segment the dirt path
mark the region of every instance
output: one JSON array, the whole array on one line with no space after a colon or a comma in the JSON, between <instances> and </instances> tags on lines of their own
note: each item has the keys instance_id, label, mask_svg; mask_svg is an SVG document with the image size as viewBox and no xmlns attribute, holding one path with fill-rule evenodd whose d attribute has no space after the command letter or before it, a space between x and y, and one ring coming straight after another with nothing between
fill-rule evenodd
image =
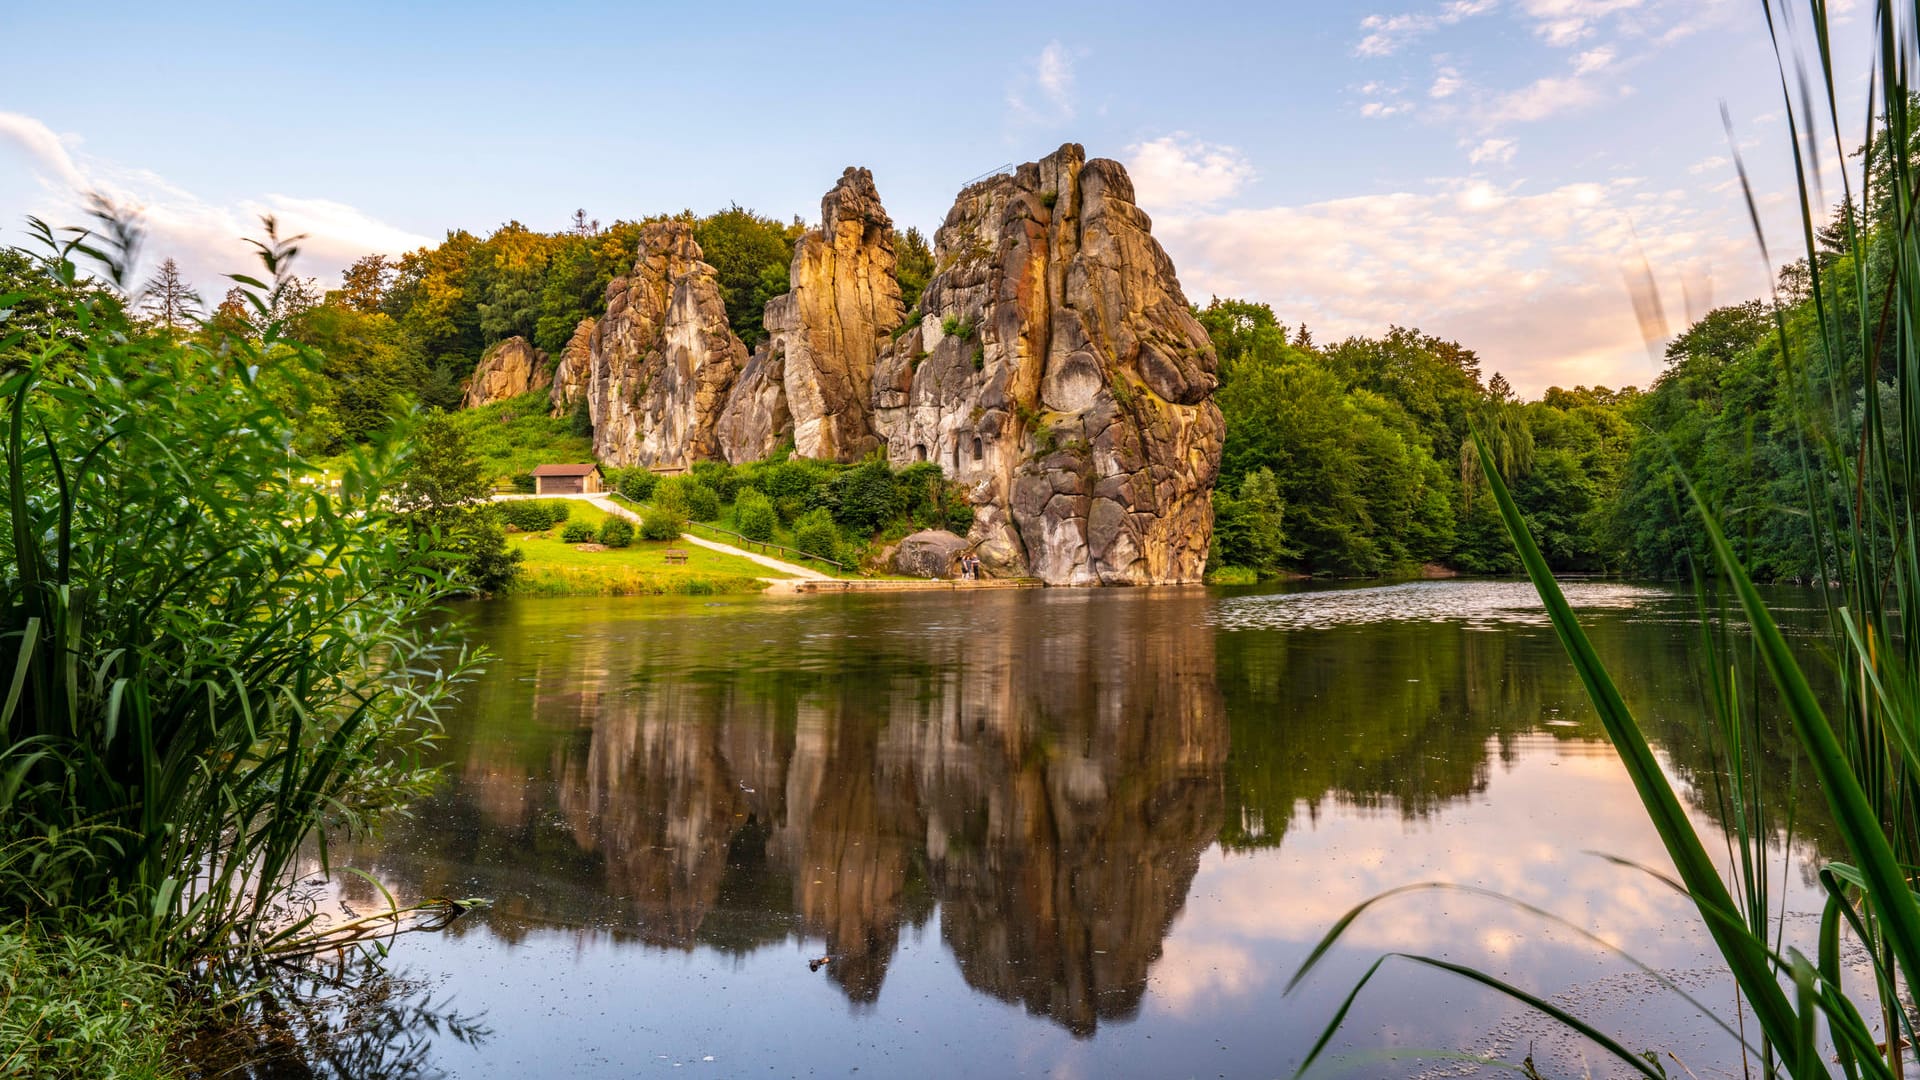
<instances>
[{"instance_id":1,"label":"dirt path","mask_svg":"<svg viewBox=\"0 0 1920 1080\"><path fill-rule=\"evenodd\" d=\"M745 550L683 532L681 541L706 548L713 551L745 559L767 568L804 581L830 581L835 579L816 570ZM637 513L605 497L589 496L585 501L610 514L621 517L638 525L641 518ZM783 579L764 579L777 582Z\"/></svg>"}]
</instances>

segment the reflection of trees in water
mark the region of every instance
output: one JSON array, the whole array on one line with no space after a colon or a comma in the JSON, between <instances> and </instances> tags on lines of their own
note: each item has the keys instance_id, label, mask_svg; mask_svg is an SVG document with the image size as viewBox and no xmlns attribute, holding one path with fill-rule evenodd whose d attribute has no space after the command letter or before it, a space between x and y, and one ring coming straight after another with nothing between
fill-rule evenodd
<instances>
[{"instance_id":1,"label":"reflection of trees in water","mask_svg":"<svg viewBox=\"0 0 1920 1080\"><path fill-rule=\"evenodd\" d=\"M179 1050L196 1075L230 1077L240 1080L432 1080L447 1075L431 1062L433 1044L442 1037L481 1046L489 1035L483 1024L434 1001L425 984L387 974L378 963L364 959L329 974L318 969L279 975L244 1004L244 1010L223 1026L200 1031Z\"/></svg>"},{"instance_id":2,"label":"reflection of trees in water","mask_svg":"<svg viewBox=\"0 0 1920 1080\"><path fill-rule=\"evenodd\" d=\"M856 1003L878 997L903 927L925 925L938 903L942 934L970 985L1082 1032L1137 1011L1151 967L1208 845L1276 845L1299 813L1316 817L1330 802L1418 819L1484 790L1498 760L1512 760L1520 737L1599 738L1565 655L1546 628L1475 630L1447 623L1394 623L1308 632L1214 630L1203 594L1156 592L974 596L958 611L931 598L739 606L721 616L607 622L609 607L496 605L484 637L504 660L474 691L469 720L453 727L454 784L386 844L382 870L420 892L495 897L490 931L513 939L536 926L591 927L666 948L710 947L740 954L799 935L822 937L833 960L823 971ZM1699 700L1684 629L1649 628L1614 617L1593 624L1596 642L1684 776L1708 776L1712 760L1690 728Z\"/></svg>"},{"instance_id":3,"label":"reflection of trees in water","mask_svg":"<svg viewBox=\"0 0 1920 1080\"><path fill-rule=\"evenodd\" d=\"M1388 622L1313 631L1235 631L1216 638L1218 678L1230 721L1232 751L1226 769L1227 813L1220 840L1231 848L1279 845L1299 813L1315 820L1329 802L1418 819L1485 790L1495 763L1512 763L1520 735L1543 735L1565 740L1605 740L1581 684L1549 628L1518 625L1492 631L1449 622ZM1687 786L1694 806L1723 824L1728 814L1715 795L1726 766L1714 750L1692 603L1682 595L1656 611L1591 614L1582 621L1640 722ZM1835 851L1818 796L1794 781L1796 748L1769 694L1747 704L1763 716L1759 752L1766 781L1761 793L1775 822L1796 821L1796 837Z\"/></svg>"}]
</instances>

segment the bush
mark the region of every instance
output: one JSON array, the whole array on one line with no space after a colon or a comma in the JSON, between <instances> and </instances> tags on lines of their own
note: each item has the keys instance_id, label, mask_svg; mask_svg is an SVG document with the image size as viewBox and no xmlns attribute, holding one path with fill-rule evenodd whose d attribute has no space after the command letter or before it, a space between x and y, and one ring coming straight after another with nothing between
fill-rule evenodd
<instances>
[{"instance_id":1,"label":"bush","mask_svg":"<svg viewBox=\"0 0 1920 1080\"><path fill-rule=\"evenodd\" d=\"M765 541L772 539L777 523L777 513L771 501L763 494L751 488L742 490L735 504L736 531L752 540Z\"/></svg>"},{"instance_id":2,"label":"bush","mask_svg":"<svg viewBox=\"0 0 1920 1080\"><path fill-rule=\"evenodd\" d=\"M514 493L523 494L532 494L537 492L537 482L531 473L513 474L508 480Z\"/></svg>"},{"instance_id":3,"label":"bush","mask_svg":"<svg viewBox=\"0 0 1920 1080\"><path fill-rule=\"evenodd\" d=\"M565 543L574 544L593 542L595 536L595 530L590 524L580 521L575 521L567 524L563 530L561 538Z\"/></svg>"},{"instance_id":4,"label":"bush","mask_svg":"<svg viewBox=\"0 0 1920 1080\"><path fill-rule=\"evenodd\" d=\"M620 471L614 484L615 488L622 497L637 502L646 502L652 499L660 478L649 470L637 467Z\"/></svg>"},{"instance_id":5,"label":"bush","mask_svg":"<svg viewBox=\"0 0 1920 1080\"><path fill-rule=\"evenodd\" d=\"M624 548L630 546L635 536L634 526L624 518L611 515L604 520L598 531L597 539L600 544L610 548Z\"/></svg>"},{"instance_id":6,"label":"bush","mask_svg":"<svg viewBox=\"0 0 1920 1080\"><path fill-rule=\"evenodd\" d=\"M684 518L670 510L658 507L647 510L642 516L640 535L643 539L651 541L671 541L679 538L684 527Z\"/></svg>"},{"instance_id":7,"label":"bush","mask_svg":"<svg viewBox=\"0 0 1920 1080\"><path fill-rule=\"evenodd\" d=\"M884 460L871 459L840 474L831 484L832 513L835 520L848 528L871 534L885 523L903 512L906 502L891 470Z\"/></svg>"},{"instance_id":8,"label":"bush","mask_svg":"<svg viewBox=\"0 0 1920 1080\"><path fill-rule=\"evenodd\" d=\"M776 507L782 506L783 500L791 500L804 511L816 504L816 490L823 480L830 479L836 470L833 465L802 459L792 459L772 465L761 474L759 487L774 501ZM783 517L790 521L792 517L783 513Z\"/></svg>"},{"instance_id":9,"label":"bush","mask_svg":"<svg viewBox=\"0 0 1920 1080\"><path fill-rule=\"evenodd\" d=\"M715 461L700 461L692 465L691 474L694 479L714 492L722 504L736 502L742 479L737 469L727 463Z\"/></svg>"},{"instance_id":10,"label":"bush","mask_svg":"<svg viewBox=\"0 0 1920 1080\"><path fill-rule=\"evenodd\" d=\"M527 532L543 532L568 520L571 508L566 500L512 500L499 502L496 506L502 520L506 525Z\"/></svg>"},{"instance_id":11,"label":"bush","mask_svg":"<svg viewBox=\"0 0 1920 1080\"><path fill-rule=\"evenodd\" d=\"M794 525L795 545L800 551L822 558L835 561L840 559L842 538L840 531L831 515L824 508L816 508L801 516Z\"/></svg>"},{"instance_id":12,"label":"bush","mask_svg":"<svg viewBox=\"0 0 1920 1080\"><path fill-rule=\"evenodd\" d=\"M690 476L677 476L663 479L655 489L653 501L661 507L696 521L713 521L720 516L721 501L714 490Z\"/></svg>"},{"instance_id":13,"label":"bush","mask_svg":"<svg viewBox=\"0 0 1920 1080\"><path fill-rule=\"evenodd\" d=\"M971 531L976 515L975 507L970 503L963 501L956 501L948 506L945 514L944 525L947 530L964 537Z\"/></svg>"}]
</instances>

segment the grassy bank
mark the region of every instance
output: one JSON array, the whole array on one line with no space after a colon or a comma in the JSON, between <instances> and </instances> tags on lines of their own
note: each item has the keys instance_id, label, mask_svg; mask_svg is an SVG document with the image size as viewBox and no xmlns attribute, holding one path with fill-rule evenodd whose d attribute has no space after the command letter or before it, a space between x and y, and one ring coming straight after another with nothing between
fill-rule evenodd
<instances>
[{"instance_id":1,"label":"grassy bank","mask_svg":"<svg viewBox=\"0 0 1920 1080\"><path fill-rule=\"evenodd\" d=\"M168 972L124 955L124 947L83 933L50 931L21 921L0 927L0 1076L41 1077L74 1076L160 1079L180 1075L170 1063L169 1046L192 1024L192 1013L175 995Z\"/></svg>"},{"instance_id":2,"label":"grassy bank","mask_svg":"<svg viewBox=\"0 0 1920 1080\"><path fill-rule=\"evenodd\" d=\"M554 596L709 595L756 592L767 587L764 579L788 576L747 560L683 542L653 542L636 539L630 547L591 551L560 540L562 525L543 532L510 534L510 542L525 558L507 594L518 596ZM609 515L589 503L571 502L569 522L583 522L597 530ZM686 562L670 565L665 559L669 548L686 552Z\"/></svg>"}]
</instances>

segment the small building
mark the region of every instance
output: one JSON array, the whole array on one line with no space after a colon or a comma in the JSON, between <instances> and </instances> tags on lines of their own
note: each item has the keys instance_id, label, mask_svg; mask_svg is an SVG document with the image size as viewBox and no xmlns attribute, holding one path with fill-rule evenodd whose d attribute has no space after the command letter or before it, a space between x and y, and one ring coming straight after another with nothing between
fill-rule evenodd
<instances>
[{"instance_id":1,"label":"small building","mask_svg":"<svg viewBox=\"0 0 1920 1080\"><path fill-rule=\"evenodd\" d=\"M535 494L542 495L597 493L604 490L602 477L596 463L580 464L543 464L531 470L535 483Z\"/></svg>"}]
</instances>

